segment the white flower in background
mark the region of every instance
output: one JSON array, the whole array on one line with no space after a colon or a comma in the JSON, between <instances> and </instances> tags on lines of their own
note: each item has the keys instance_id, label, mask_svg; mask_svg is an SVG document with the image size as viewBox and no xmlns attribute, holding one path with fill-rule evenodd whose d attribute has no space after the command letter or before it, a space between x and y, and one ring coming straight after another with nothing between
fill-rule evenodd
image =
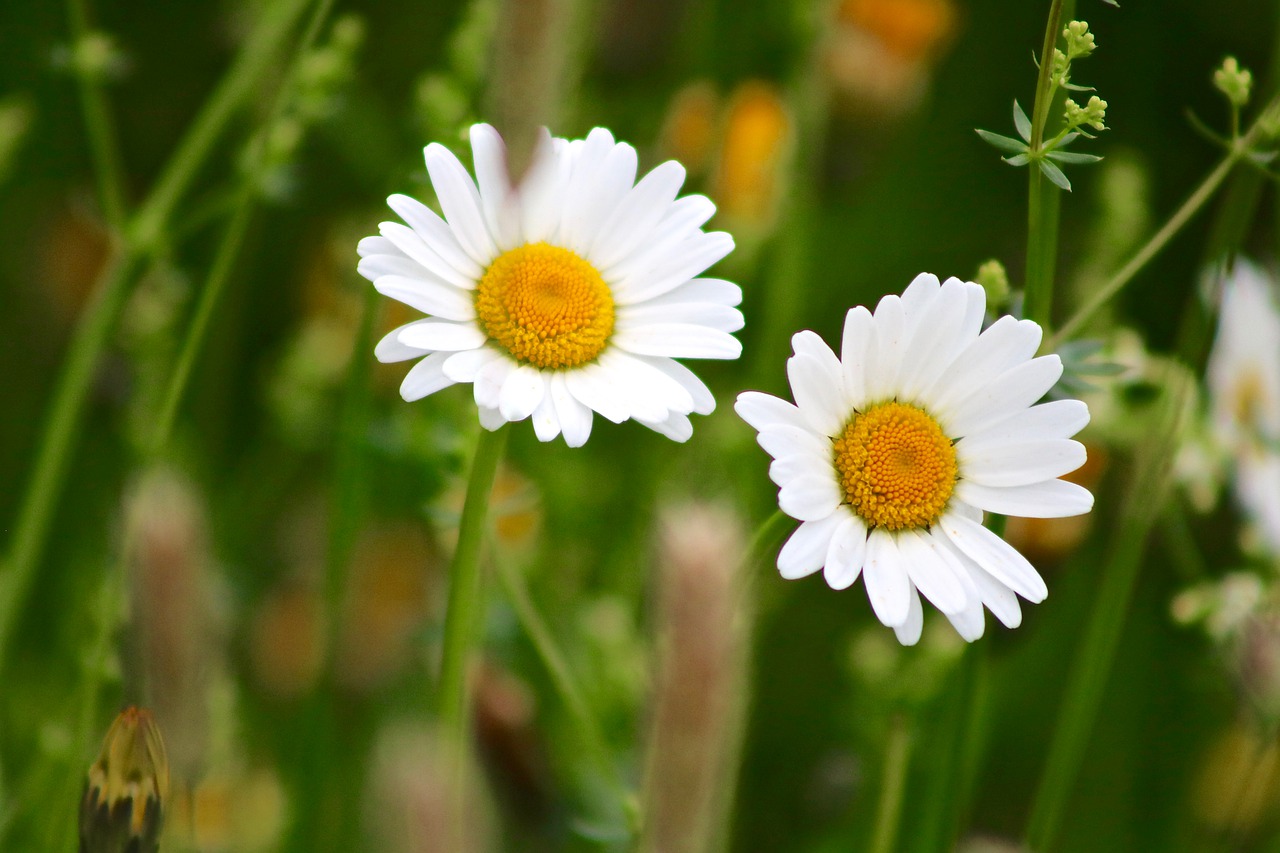
<instances>
[{"instance_id":1,"label":"white flower in background","mask_svg":"<svg viewBox=\"0 0 1280 853\"><path fill-rule=\"evenodd\" d=\"M705 384L674 358L737 359L742 346L731 334L743 326L740 287L727 281L695 277L733 250L729 234L701 230L716 208L702 195L676 198L686 173L677 162L665 162L636 182L637 152L599 127L582 140L553 139L544 133L526 177L515 187L508 178L504 142L492 127L480 123L471 128L475 181L452 153L436 142L425 148L426 165L445 218L410 197L393 194L387 202L408 224L382 223L380 235L361 240L359 270L382 293L429 315L392 331L376 346L375 357L384 362L420 359L403 380L401 395L414 401L455 383L472 383L482 425L489 429L531 417L539 440L549 441L562 433L569 446L581 446L589 437L594 412L617 424L630 418L680 442L692 435L689 415L711 413L715 402Z\"/></svg>"},{"instance_id":2,"label":"white flower in background","mask_svg":"<svg viewBox=\"0 0 1280 853\"><path fill-rule=\"evenodd\" d=\"M1280 555L1280 312L1277 308L1272 280L1253 264L1239 258L1223 286L1218 330L1205 374L1209 388L1211 427L1215 439L1234 459L1236 498L1273 555Z\"/></svg>"},{"instance_id":3,"label":"white flower in background","mask_svg":"<svg viewBox=\"0 0 1280 853\"><path fill-rule=\"evenodd\" d=\"M1056 354L1034 358L1043 333L1036 323L1005 316L981 332L986 297L980 285L922 274L902 294L883 297L873 314L860 305L847 313L840 358L814 333L806 330L794 335L788 375L796 404L755 391L740 394L735 409L759 433L758 442L774 458L769 476L780 487L780 509L802 522L778 555L778 568L785 579L801 578L822 569L832 589L848 589L862 574L875 615L907 645L919 640L923 614L918 594L924 594L969 642L983 635L983 604L1008 628L1021 624L1018 595L1034 603L1045 599L1048 590L1039 574L1017 550L982 525L983 512L1041 518L1075 516L1091 510L1093 497L1086 489L1057 478L1079 467L1086 459L1085 447L1070 438L1088 423L1090 413L1083 402L1065 400L1036 404L1061 376L1062 363Z\"/></svg>"}]
</instances>

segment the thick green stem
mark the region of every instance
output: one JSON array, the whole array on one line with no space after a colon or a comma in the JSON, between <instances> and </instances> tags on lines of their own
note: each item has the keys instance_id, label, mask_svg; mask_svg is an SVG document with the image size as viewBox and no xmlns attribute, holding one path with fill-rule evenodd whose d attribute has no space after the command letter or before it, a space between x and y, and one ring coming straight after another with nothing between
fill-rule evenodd
<instances>
[{"instance_id":1,"label":"thick green stem","mask_svg":"<svg viewBox=\"0 0 1280 853\"><path fill-rule=\"evenodd\" d=\"M1025 838L1028 848L1045 853L1052 849L1061 826L1061 820L1084 757L1118 645L1145 548L1147 536L1158 517L1167 492L1174 449L1179 436L1189 382L1177 374L1171 374L1152 438L1134 462L1136 471L1116 525L1095 599L1096 603L1069 677L1041 780L1034 798Z\"/></svg>"},{"instance_id":2,"label":"thick green stem","mask_svg":"<svg viewBox=\"0 0 1280 853\"><path fill-rule=\"evenodd\" d=\"M869 850L873 853L891 853L895 850L902 805L904 798L913 737L908 720L901 713L891 720L887 739L880 788L880 796L872 838Z\"/></svg>"},{"instance_id":3,"label":"thick green stem","mask_svg":"<svg viewBox=\"0 0 1280 853\"><path fill-rule=\"evenodd\" d=\"M1052 76L1053 54L1061 27L1063 0L1052 1L1039 62L1039 71L1032 113L1032 125L1028 151L1032 161L1029 168L1027 252L1026 256L1024 316L1046 328L1050 322L1053 296L1054 271L1057 251L1059 190L1046 179L1038 167L1037 161L1042 152L1045 131L1056 90Z\"/></svg>"},{"instance_id":4,"label":"thick green stem","mask_svg":"<svg viewBox=\"0 0 1280 853\"><path fill-rule=\"evenodd\" d=\"M461 519L457 544L450 570L450 581L438 692L439 714L447 732L461 749L467 740L469 704L466 671L483 609L483 586L479 560L485 530L489 498L508 431L502 427L495 431L481 430L474 456Z\"/></svg>"}]
</instances>

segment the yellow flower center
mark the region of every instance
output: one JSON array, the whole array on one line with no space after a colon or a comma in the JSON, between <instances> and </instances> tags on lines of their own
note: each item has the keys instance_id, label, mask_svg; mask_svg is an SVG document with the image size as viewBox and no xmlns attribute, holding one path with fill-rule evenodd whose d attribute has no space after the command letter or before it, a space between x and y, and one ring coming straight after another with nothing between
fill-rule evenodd
<instances>
[{"instance_id":1,"label":"yellow flower center","mask_svg":"<svg viewBox=\"0 0 1280 853\"><path fill-rule=\"evenodd\" d=\"M551 370L577 367L595 360L605 348L614 327L615 306L610 290L598 271L588 262L570 250L540 242L509 250L494 260L478 284L474 305L481 331L508 351L520 363Z\"/></svg>"},{"instance_id":2,"label":"yellow flower center","mask_svg":"<svg viewBox=\"0 0 1280 853\"><path fill-rule=\"evenodd\" d=\"M833 440L835 466L845 500L868 525L894 530L926 527L941 516L954 489L957 478L956 454L952 443L935 420L920 408L896 402L887 402L873 406L863 413L855 413L839 436Z\"/></svg>"}]
</instances>

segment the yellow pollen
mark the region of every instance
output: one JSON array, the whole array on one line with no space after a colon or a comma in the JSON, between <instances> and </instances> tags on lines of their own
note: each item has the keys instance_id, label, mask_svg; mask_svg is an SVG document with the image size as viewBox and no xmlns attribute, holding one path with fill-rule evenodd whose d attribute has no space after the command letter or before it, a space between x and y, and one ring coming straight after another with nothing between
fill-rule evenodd
<instances>
[{"instance_id":1,"label":"yellow pollen","mask_svg":"<svg viewBox=\"0 0 1280 853\"><path fill-rule=\"evenodd\" d=\"M917 407L896 402L887 402L873 406L863 413L855 413L843 430L833 441L835 467L845 500L868 525L894 530L927 527L941 516L954 489L957 478L956 454L951 441L932 417Z\"/></svg>"},{"instance_id":2,"label":"yellow pollen","mask_svg":"<svg viewBox=\"0 0 1280 853\"><path fill-rule=\"evenodd\" d=\"M475 307L480 329L491 339L507 350L519 363L551 370L577 367L596 359L604 349L614 328L615 307L611 292L598 271L588 262L570 250L540 242L507 251L494 260L479 283L475 297Z\"/></svg>"}]
</instances>

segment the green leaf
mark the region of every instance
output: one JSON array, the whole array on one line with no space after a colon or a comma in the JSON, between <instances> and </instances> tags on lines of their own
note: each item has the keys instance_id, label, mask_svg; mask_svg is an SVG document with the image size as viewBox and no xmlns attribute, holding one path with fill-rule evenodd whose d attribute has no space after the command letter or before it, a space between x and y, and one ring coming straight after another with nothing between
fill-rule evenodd
<instances>
[{"instance_id":1,"label":"green leaf","mask_svg":"<svg viewBox=\"0 0 1280 853\"><path fill-rule=\"evenodd\" d=\"M1054 147L1054 150L1064 148L1081 136L1080 131L1075 131L1066 134Z\"/></svg>"},{"instance_id":2,"label":"green leaf","mask_svg":"<svg viewBox=\"0 0 1280 853\"><path fill-rule=\"evenodd\" d=\"M1045 155L1050 159L1063 164L1090 164L1098 162L1104 158L1100 156L1082 153L1054 150Z\"/></svg>"},{"instance_id":3,"label":"green leaf","mask_svg":"<svg viewBox=\"0 0 1280 853\"><path fill-rule=\"evenodd\" d=\"M1079 85L1078 84L1066 83L1063 87L1069 90L1079 92L1090 92L1097 91L1095 87Z\"/></svg>"},{"instance_id":4,"label":"green leaf","mask_svg":"<svg viewBox=\"0 0 1280 853\"><path fill-rule=\"evenodd\" d=\"M1022 166L1027 164L1030 160L1030 156L1026 152L1009 157L1002 158L1003 161L1013 166Z\"/></svg>"},{"instance_id":5,"label":"green leaf","mask_svg":"<svg viewBox=\"0 0 1280 853\"><path fill-rule=\"evenodd\" d=\"M1105 4L1111 6L1115 8L1121 8L1117 0L1100 0Z\"/></svg>"},{"instance_id":6,"label":"green leaf","mask_svg":"<svg viewBox=\"0 0 1280 853\"><path fill-rule=\"evenodd\" d=\"M1013 101L1013 119L1016 130L1025 142L1029 142L1031 137L1031 130L1032 128L1030 120L1016 99Z\"/></svg>"},{"instance_id":7,"label":"green leaf","mask_svg":"<svg viewBox=\"0 0 1280 853\"><path fill-rule=\"evenodd\" d=\"M1037 162L1041 172L1052 182L1061 189L1067 191L1071 191L1071 184L1061 169L1046 159L1040 159Z\"/></svg>"},{"instance_id":8,"label":"green leaf","mask_svg":"<svg viewBox=\"0 0 1280 853\"><path fill-rule=\"evenodd\" d=\"M1027 151L1027 145L1019 140L997 134L981 129L975 129L975 131L982 139L1001 151L1015 154Z\"/></svg>"}]
</instances>

